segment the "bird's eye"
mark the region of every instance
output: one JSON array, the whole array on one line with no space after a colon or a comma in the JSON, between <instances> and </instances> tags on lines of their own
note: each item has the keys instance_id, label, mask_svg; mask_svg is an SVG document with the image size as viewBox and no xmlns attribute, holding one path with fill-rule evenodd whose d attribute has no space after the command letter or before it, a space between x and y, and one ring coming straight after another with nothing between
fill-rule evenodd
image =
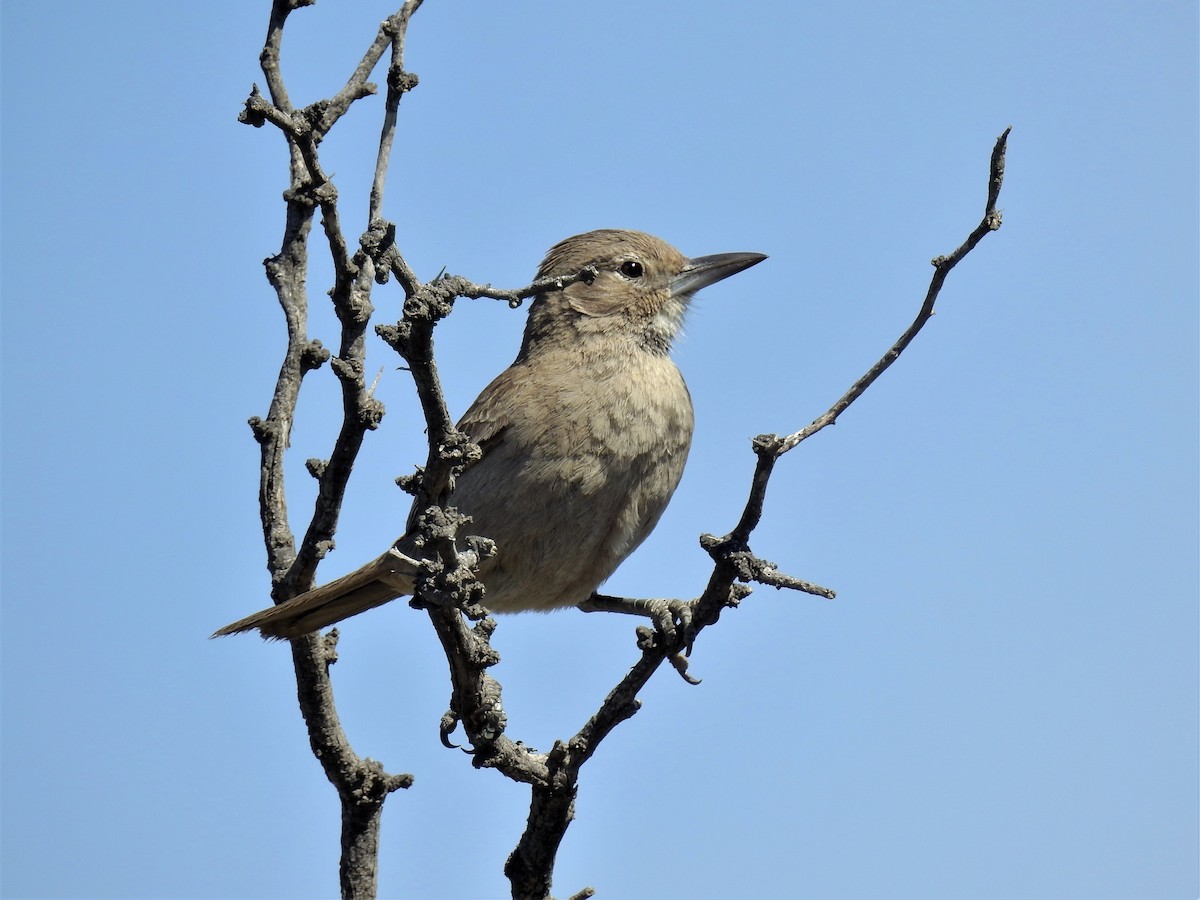
<instances>
[{"instance_id":1,"label":"bird's eye","mask_svg":"<svg viewBox=\"0 0 1200 900\"><path fill-rule=\"evenodd\" d=\"M639 262L635 260L627 260L621 264L619 270L621 274L629 278L640 278L643 274L643 265Z\"/></svg>"}]
</instances>

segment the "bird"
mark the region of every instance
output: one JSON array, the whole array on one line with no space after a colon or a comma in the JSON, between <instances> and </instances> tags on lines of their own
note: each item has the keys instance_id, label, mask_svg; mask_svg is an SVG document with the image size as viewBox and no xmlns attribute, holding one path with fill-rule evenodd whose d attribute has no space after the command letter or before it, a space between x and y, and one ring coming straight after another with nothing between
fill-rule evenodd
<instances>
[{"instance_id":1,"label":"bird","mask_svg":"<svg viewBox=\"0 0 1200 900\"><path fill-rule=\"evenodd\" d=\"M585 602L653 530L680 481L692 441L695 420L690 392L669 353L695 292L766 260L764 253L734 252L688 258L662 239L640 231L601 228L567 238L549 249L538 271L538 279L568 276L592 266L596 276L534 297L517 358L485 388L456 426L482 450L482 457L458 476L446 503L471 518L468 533L494 540L496 553L480 562L484 606L491 612L547 611ZM382 555L345 576L219 629L213 637L258 630L264 638L295 639L413 592L419 549L411 539L419 504L415 504L405 533Z\"/></svg>"}]
</instances>

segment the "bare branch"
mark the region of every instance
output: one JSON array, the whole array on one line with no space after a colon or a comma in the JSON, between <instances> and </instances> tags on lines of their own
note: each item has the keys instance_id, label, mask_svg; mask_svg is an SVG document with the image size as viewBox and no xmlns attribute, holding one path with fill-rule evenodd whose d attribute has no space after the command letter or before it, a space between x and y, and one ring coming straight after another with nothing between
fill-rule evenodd
<instances>
[{"instance_id":1,"label":"bare branch","mask_svg":"<svg viewBox=\"0 0 1200 900\"><path fill-rule=\"evenodd\" d=\"M239 121L259 128L266 122L270 122L275 125L289 137L294 137L299 131L298 126L291 113L287 112L263 98L256 83L244 105L244 109L239 115Z\"/></svg>"},{"instance_id":2,"label":"bare branch","mask_svg":"<svg viewBox=\"0 0 1200 900\"><path fill-rule=\"evenodd\" d=\"M573 803L579 771L608 733L639 710L637 695L665 660L690 682L685 656L700 631L718 621L722 609L736 607L751 589L742 582L752 581L832 598L834 591L779 572L775 565L752 554L748 547L749 536L760 520L769 476L778 457L829 423L868 387L909 343L932 312L932 306L947 272L989 231L999 227L999 215L994 209L1002 179L1006 129L993 151L988 203L983 222L951 256L934 260L938 269L917 320L877 365L810 428L789 437L762 435L753 442L758 461L747 505L734 531L722 538L703 534L700 542L716 563L703 595L686 605L690 614L671 613L683 627L671 628L662 625L663 604L679 601L630 601L595 595L580 608L589 611L627 606L622 611L648 615L658 623L654 634L639 631L640 659L608 696L600 708L570 741L557 743L547 760L552 777L549 785L533 790L527 827L505 867L516 897L547 897L555 852L573 816Z\"/></svg>"},{"instance_id":3,"label":"bare branch","mask_svg":"<svg viewBox=\"0 0 1200 900\"><path fill-rule=\"evenodd\" d=\"M326 635L311 635L291 641L300 707L308 728L310 744L327 777L337 790L342 804L343 854L340 867L342 897L374 897L376 880L379 822L386 796L397 790L410 787L414 780L410 774L388 775L378 762L358 757L351 748L337 715L328 668L336 661L337 629Z\"/></svg>"},{"instance_id":4,"label":"bare branch","mask_svg":"<svg viewBox=\"0 0 1200 900\"><path fill-rule=\"evenodd\" d=\"M295 560L294 538L288 522L283 457L289 442L301 381L305 373L320 364L321 354L318 343L307 338L307 296L306 292L307 240L312 221L313 206L301 192L290 190L286 196L287 210L284 236L280 252L264 261L268 280L274 288L286 321L288 341L266 420L252 416L250 423L261 452L259 501L260 513L273 585L277 587Z\"/></svg>"},{"instance_id":5,"label":"bare branch","mask_svg":"<svg viewBox=\"0 0 1200 900\"><path fill-rule=\"evenodd\" d=\"M934 305L947 275L979 242L986 234L1000 228L1002 215L995 207L1003 181L1007 140L1011 131L1011 125L998 137L991 156L988 185L988 196L984 214L979 224L953 253L932 259L935 271L924 301L914 321L880 360L873 366L828 410L805 428L784 438L779 454L787 452L806 439L836 421L837 417L852 403L895 361L933 315Z\"/></svg>"},{"instance_id":6,"label":"bare branch","mask_svg":"<svg viewBox=\"0 0 1200 900\"><path fill-rule=\"evenodd\" d=\"M786 588L833 600L837 594L832 590L780 572L775 563L760 558L747 550L733 550L723 545L722 540L706 534L700 537L701 546L711 552L716 551L722 554L725 562L733 568L739 581L744 582L754 582L778 588Z\"/></svg>"},{"instance_id":7,"label":"bare branch","mask_svg":"<svg viewBox=\"0 0 1200 900\"><path fill-rule=\"evenodd\" d=\"M336 190L322 170L317 149L322 137L352 102L374 90L365 79L387 45L402 46L391 31L368 67L372 49L348 84L334 98L294 111L279 67L283 28L289 13L313 0L274 0L261 61L272 102L268 102L254 87L238 119L257 127L269 121L283 132L289 146L291 184L285 195L287 213L281 252L265 261L268 279L275 290L287 323L288 341L267 418L249 420L261 452L260 509L274 598L280 603L311 587L318 560L331 548L348 478L365 433L377 426L384 409L364 383L365 331L371 314L370 291L375 281L374 261L364 249L351 254L339 219ZM379 825L384 801L390 793L412 784L412 775L390 775L374 760L360 758L349 745L336 710L328 669L337 659L337 630L326 636L310 635L291 642L300 708L306 724L312 749L342 802L342 830L340 874L342 897L373 897L376 893ZM331 295L341 326L338 354L330 363L343 392L343 422L328 460L309 460L307 469L318 481L318 494L310 521L298 551L288 520L283 464L303 376L330 359L329 351L307 336L307 300L308 240L317 207L334 265L335 279ZM420 0L409 0L398 15L401 31Z\"/></svg>"},{"instance_id":8,"label":"bare branch","mask_svg":"<svg viewBox=\"0 0 1200 900\"><path fill-rule=\"evenodd\" d=\"M392 51L389 72L389 91L387 105L393 112L392 122L394 127L393 81L398 79L392 73L403 72L403 55L408 24L411 17L422 4L422 0L407 0L398 11L382 22L374 39L345 85L322 109L320 118L315 127L321 136L328 132L341 116L346 113L354 101L375 93L376 86L366 81L390 45ZM410 75L411 83L406 83L401 93L416 86L417 80L416 75ZM381 153L390 150L391 143L389 138L386 148L381 140ZM373 205L371 216L372 220L379 212ZM394 103L398 105L399 99L397 94Z\"/></svg>"},{"instance_id":9,"label":"bare branch","mask_svg":"<svg viewBox=\"0 0 1200 900\"><path fill-rule=\"evenodd\" d=\"M754 439L753 447L758 459L747 504L737 525L723 541L725 549L742 550L760 519L767 486L776 461L803 441L830 425L889 367L895 362L932 316L936 300L950 270L968 254L987 233L1000 229L1001 213L995 208L1003 182L1006 147L1011 125L997 139L990 158L987 200L983 217L979 224L953 253L933 259L935 271L920 310L912 323L885 354L824 413L803 429L787 436L761 435ZM711 555L715 548L708 548Z\"/></svg>"},{"instance_id":10,"label":"bare branch","mask_svg":"<svg viewBox=\"0 0 1200 900\"><path fill-rule=\"evenodd\" d=\"M403 94L413 89L418 83L417 76L404 70L403 65L404 46L408 20L420 5L422 0L409 0L398 13L384 22L381 31L390 34L392 47L391 61L387 78L388 91L387 95L379 149L370 196L369 219L372 223L381 216L385 180L394 138L399 104Z\"/></svg>"},{"instance_id":11,"label":"bare branch","mask_svg":"<svg viewBox=\"0 0 1200 900\"><path fill-rule=\"evenodd\" d=\"M292 107L283 79L280 66L281 56L282 32L288 16L294 10L302 6L310 5L316 0L274 0L270 16L267 35L263 49L260 54L260 64L266 78L267 85L274 105L282 110L291 112Z\"/></svg>"},{"instance_id":12,"label":"bare branch","mask_svg":"<svg viewBox=\"0 0 1200 900\"><path fill-rule=\"evenodd\" d=\"M446 276L436 282L442 293L451 293L456 297L472 299L488 298L506 301L511 308L518 308L523 300L548 292L563 290L571 285L582 281L590 283L598 274L595 268L590 266L570 276L555 276L536 280L526 287L514 290L495 289L489 284L477 284L459 276Z\"/></svg>"}]
</instances>

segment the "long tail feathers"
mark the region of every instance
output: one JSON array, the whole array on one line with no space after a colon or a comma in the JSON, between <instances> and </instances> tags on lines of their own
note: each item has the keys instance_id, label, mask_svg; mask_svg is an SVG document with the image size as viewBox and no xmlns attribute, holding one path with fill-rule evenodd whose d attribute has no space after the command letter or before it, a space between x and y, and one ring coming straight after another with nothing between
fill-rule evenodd
<instances>
[{"instance_id":1,"label":"long tail feathers","mask_svg":"<svg viewBox=\"0 0 1200 900\"><path fill-rule=\"evenodd\" d=\"M411 593L418 563L393 549L353 572L283 603L248 616L216 631L211 637L219 637L258 629L264 638L282 639L299 637Z\"/></svg>"}]
</instances>

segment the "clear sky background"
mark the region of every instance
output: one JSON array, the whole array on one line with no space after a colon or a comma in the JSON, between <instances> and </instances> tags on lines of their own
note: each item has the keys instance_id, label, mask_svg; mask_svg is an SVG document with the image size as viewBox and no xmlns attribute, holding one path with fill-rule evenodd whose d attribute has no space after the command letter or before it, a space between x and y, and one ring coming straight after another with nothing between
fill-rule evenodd
<instances>
[{"instance_id":1,"label":"clear sky background","mask_svg":"<svg viewBox=\"0 0 1200 900\"><path fill-rule=\"evenodd\" d=\"M710 570L696 536L732 527L749 486L751 435L805 426L875 360L915 315L937 255L952 250L980 218L993 139L1012 124L1003 222L949 278L936 316L906 354L840 422L781 462L754 548L792 574L836 588L836 602L761 589L698 642L692 688L665 670L587 768L555 877L560 897L592 884L603 898L979 899L1197 897L1197 4L1186 2L845 3L427 3L409 30L408 64L422 82L404 101L386 206L410 263L426 279L442 268L507 287L525 284L552 242L592 227L639 227L693 254L755 249L771 260L701 294L676 355L697 403L698 431L686 478L655 534L607 585L615 594L695 596ZM260 263L279 247L287 158L279 134L235 122L257 69L269 2L6 3L3 14L3 897L318 898L337 892L338 802L306 745L286 647L206 635L269 599L256 506L257 452L245 419L265 413L283 343L282 319ZM525 821L527 791L439 746L436 727L449 695L446 669L425 616L398 603L345 624L334 680L354 748L417 780L386 804L380 878L382 897L504 897L501 868ZM495 636L511 736L541 749L575 732L636 657L631 621L565 612L503 619ZM423 458L418 409L395 355L373 338L369 359L389 414L367 442L324 579L343 573L383 549L400 531L409 500L391 482ZM293 16L284 45L288 85L297 104L332 94L362 55L389 3L324 1ZM438 342L455 413L515 354L524 316L494 302L461 303ZM351 234L362 229L382 101L362 101L323 145ZM312 499L302 460L326 454L339 412L329 369L309 378L291 453L296 526ZM399 315L394 284L376 292L381 321ZM333 317L321 307L311 333L334 345ZM310 288L320 307L329 269L315 269Z\"/></svg>"}]
</instances>

